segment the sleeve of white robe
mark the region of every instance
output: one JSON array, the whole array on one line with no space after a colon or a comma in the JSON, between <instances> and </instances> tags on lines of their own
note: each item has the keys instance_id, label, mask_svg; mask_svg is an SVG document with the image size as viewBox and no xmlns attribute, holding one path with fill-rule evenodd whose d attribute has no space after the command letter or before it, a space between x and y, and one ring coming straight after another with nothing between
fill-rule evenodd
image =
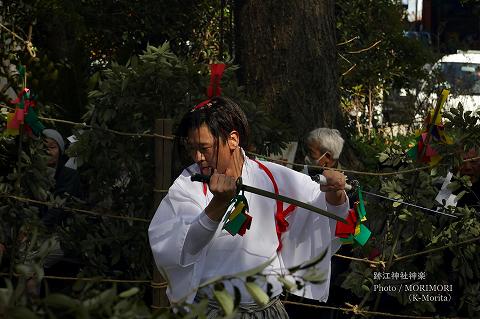
<instances>
[{"instance_id":1,"label":"sleeve of white robe","mask_svg":"<svg viewBox=\"0 0 480 319\"><path fill-rule=\"evenodd\" d=\"M181 264L189 264L195 262L198 255L203 248L205 248L212 239L220 223L212 220L205 213L205 211L203 211L191 224L186 236L185 242L183 248L181 259Z\"/></svg>"},{"instance_id":2,"label":"sleeve of white robe","mask_svg":"<svg viewBox=\"0 0 480 319\"><path fill-rule=\"evenodd\" d=\"M215 231L211 231L214 225L203 218L202 215L208 218L203 212L202 207L192 199L192 194L187 191L181 186L181 182L176 181L169 190L168 194L163 199L156 212L149 227L149 238L152 251L157 267L162 273L169 283L167 292L171 301L175 302L185 297L181 292L192 291L199 283L199 277L195 275L202 272L204 259L200 257L205 254L205 247L214 235ZM204 235L205 242L191 250L190 248L185 250L186 244L186 240L193 242Z\"/></svg>"}]
</instances>

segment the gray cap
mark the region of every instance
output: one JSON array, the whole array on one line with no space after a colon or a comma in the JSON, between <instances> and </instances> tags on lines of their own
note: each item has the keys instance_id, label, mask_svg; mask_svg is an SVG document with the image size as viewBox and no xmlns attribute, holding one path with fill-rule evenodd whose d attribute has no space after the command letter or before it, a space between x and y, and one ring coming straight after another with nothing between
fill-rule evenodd
<instances>
[{"instance_id":1,"label":"gray cap","mask_svg":"<svg viewBox=\"0 0 480 319\"><path fill-rule=\"evenodd\" d=\"M62 154L64 154L65 148L65 143L63 138L61 134L57 131L53 129L44 129L42 132L42 133L45 137L53 139L58 145Z\"/></svg>"}]
</instances>

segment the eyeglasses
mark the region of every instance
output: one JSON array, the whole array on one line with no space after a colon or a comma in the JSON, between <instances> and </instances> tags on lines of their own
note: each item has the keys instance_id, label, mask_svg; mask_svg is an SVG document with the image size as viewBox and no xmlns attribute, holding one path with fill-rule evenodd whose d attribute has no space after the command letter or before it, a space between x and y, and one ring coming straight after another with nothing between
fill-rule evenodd
<instances>
[{"instance_id":1,"label":"eyeglasses","mask_svg":"<svg viewBox=\"0 0 480 319\"><path fill-rule=\"evenodd\" d=\"M209 152L214 148L214 145L209 145L195 146L191 144L187 144L186 143L185 148L188 153L189 154L193 156L198 152L202 154L202 155L206 155Z\"/></svg>"}]
</instances>

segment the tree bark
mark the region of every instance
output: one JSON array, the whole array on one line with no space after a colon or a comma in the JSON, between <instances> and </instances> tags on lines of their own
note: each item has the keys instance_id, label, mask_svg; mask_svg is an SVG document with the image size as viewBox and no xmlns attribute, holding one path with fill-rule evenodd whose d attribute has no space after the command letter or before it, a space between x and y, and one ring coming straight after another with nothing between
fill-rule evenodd
<instances>
[{"instance_id":1,"label":"tree bark","mask_svg":"<svg viewBox=\"0 0 480 319\"><path fill-rule=\"evenodd\" d=\"M343 121L339 106L337 65L336 34L334 0L289 0L275 1L247 0L235 2L236 40L236 59L241 68L239 75L240 80L246 87L248 92L259 98L273 114L278 115L284 122L293 126L297 138L301 139L312 129L322 126L343 129Z\"/></svg>"}]
</instances>

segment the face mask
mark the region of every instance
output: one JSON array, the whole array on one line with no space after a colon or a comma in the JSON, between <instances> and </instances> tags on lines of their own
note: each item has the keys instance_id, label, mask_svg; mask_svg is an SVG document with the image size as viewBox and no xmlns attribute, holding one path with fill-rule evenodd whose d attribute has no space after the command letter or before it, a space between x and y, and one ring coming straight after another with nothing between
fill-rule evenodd
<instances>
[{"instance_id":1,"label":"face mask","mask_svg":"<svg viewBox=\"0 0 480 319\"><path fill-rule=\"evenodd\" d=\"M317 159L312 159L310 156L306 155L304 160L306 165L312 165L321 166L318 164L321 159L328 153L326 151L324 154Z\"/></svg>"}]
</instances>

